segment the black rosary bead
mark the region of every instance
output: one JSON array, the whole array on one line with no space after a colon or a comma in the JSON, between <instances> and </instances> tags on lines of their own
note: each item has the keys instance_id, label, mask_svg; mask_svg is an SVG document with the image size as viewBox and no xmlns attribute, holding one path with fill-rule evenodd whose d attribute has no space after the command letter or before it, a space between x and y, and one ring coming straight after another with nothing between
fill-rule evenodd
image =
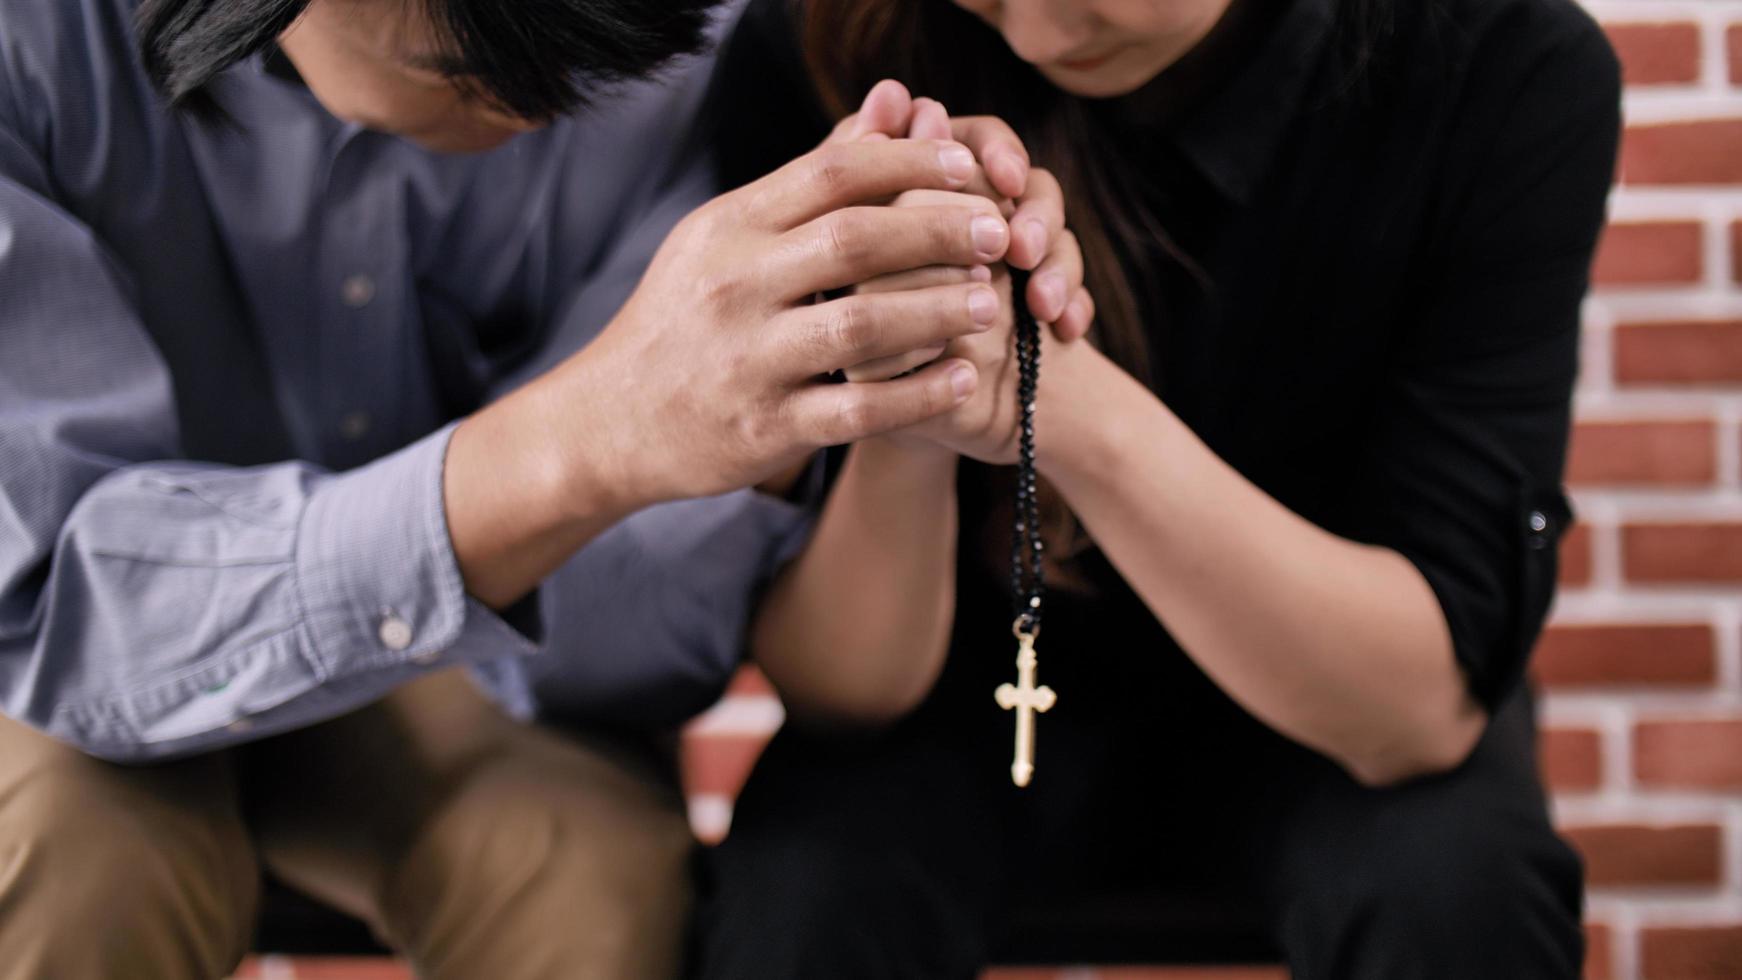
<instances>
[{"instance_id":1,"label":"black rosary bead","mask_svg":"<svg viewBox=\"0 0 1742 980\"><path fill-rule=\"evenodd\" d=\"M1017 396L1019 415L1018 453L1015 498L1016 502L1012 540L1012 598L1018 629L1031 632L1039 630L1045 584L1042 558L1044 551L1038 511L1038 481L1036 472L1034 419L1041 343L1040 326L1028 309L1025 300L1028 274L1020 270L1011 270L1016 317L1014 337L1018 368Z\"/></svg>"}]
</instances>

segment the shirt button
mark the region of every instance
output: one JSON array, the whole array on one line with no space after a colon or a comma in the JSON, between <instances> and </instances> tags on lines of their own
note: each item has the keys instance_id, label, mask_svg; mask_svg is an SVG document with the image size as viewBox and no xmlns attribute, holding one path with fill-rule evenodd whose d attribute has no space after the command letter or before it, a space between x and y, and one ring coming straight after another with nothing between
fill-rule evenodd
<instances>
[{"instance_id":1,"label":"shirt button","mask_svg":"<svg viewBox=\"0 0 1742 980\"><path fill-rule=\"evenodd\" d=\"M1529 514L1527 523L1530 531L1527 541L1528 547L1533 550L1541 550L1547 547L1549 542L1545 533L1548 528L1548 521L1545 515L1540 511L1533 511Z\"/></svg>"},{"instance_id":2,"label":"shirt button","mask_svg":"<svg viewBox=\"0 0 1742 980\"><path fill-rule=\"evenodd\" d=\"M370 431L372 420L368 413L363 411L354 411L341 418L339 425L339 434L348 441L356 441L364 437Z\"/></svg>"},{"instance_id":3,"label":"shirt button","mask_svg":"<svg viewBox=\"0 0 1742 980\"><path fill-rule=\"evenodd\" d=\"M383 618L378 627L378 637L382 645L390 651L402 651L409 647L413 638L412 628L406 621L396 615L390 615Z\"/></svg>"},{"instance_id":4,"label":"shirt button","mask_svg":"<svg viewBox=\"0 0 1742 980\"><path fill-rule=\"evenodd\" d=\"M341 284L341 298L346 305L356 309L369 305L375 294L375 283L371 277L359 274L346 277Z\"/></svg>"}]
</instances>

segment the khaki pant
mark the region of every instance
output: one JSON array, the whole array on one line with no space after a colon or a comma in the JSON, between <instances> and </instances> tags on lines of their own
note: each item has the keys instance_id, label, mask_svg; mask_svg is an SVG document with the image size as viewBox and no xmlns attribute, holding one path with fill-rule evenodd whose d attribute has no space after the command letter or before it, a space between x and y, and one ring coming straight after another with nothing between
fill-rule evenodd
<instances>
[{"instance_id":1,"label":"khaki pant","mask_svg":"<svg viewBox=\"0 0 1742 980\"><path fill-rule=\"evenodd\" d=\"M416 682L374 706L322 725L239 749L157 766L123 767L96 760L0 717L0 980L144 980L225 977L248 950L258 903L261 864L290 884L369 923L385 941L408 954L420 976L446 980L516 980L520 978L657 978L677 975L690 906L689 862L693 846L679 791L665 768L604 742L516 723L497 712L459 672L448 672Z\"/></svg>"}]
</instances>

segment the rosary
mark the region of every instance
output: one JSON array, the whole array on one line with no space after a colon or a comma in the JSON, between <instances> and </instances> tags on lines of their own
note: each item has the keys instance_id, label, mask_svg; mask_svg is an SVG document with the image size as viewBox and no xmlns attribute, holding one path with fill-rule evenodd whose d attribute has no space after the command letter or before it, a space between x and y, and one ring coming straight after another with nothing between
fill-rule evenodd
<instances>
[{"instance_id":1,"label":"rosary","mask_svg":"<svg viewBox=\"0 0 1742 980\"><path fill-rule=\"evenodd\" d=\"M1044 547L1040 530L1034 442L1034 402L1037 390L1041 336L1040 327L1024 302L1028 275L1012 269L1012 287L1016 317L1014 333L1018 367L1019 447L1012 542L1013 633L1018 642L1016 684L1004 683L994 693L1000 708L1016 711L1015 746L1011 774L1016 787L1027 786L1033 774L1035 712L1047 712L1058 700L1051 688L1035 685L1037 662L1035 646L1040 630L1044 583L1043 558Z\"/></svg>"}]
</instances>

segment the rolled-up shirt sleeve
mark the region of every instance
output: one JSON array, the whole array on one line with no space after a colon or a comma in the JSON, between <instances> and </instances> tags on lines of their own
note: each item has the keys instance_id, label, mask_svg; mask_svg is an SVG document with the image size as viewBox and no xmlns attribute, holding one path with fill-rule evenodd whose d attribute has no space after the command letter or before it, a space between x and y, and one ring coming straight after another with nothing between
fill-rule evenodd
<instances>
[{"instance_id":1,"label":"rolled-up shirt sleeve","mask_svg":"<svg viewBox=\"0 0 1742 980\"><path fill-rule=\"evenodd\" d=\"M1508 56L1503 63L1532 65L1527 78L1495 76L1490 83L1509 86L1509 115L1465 121L1474 131L1455 144L1479 148L1443 190L1443 233L1423 260L1414 317L1402 326L1394 363L1373 414L1375 436L1354 476L1365 528L1355 536L1392 548L1414 562L1440 602L1455 652L1475 699L1491 709L1517 687L1554 593L1558 542L1572 516L1561 486L1570 424L1570 398L1577 370L1580 310L1613 170L1619 130L1619 79L1615 59L1595 26L1584 25L1527 59Z\"/></svg>"},{"instance_id":2,"label":"rolled-up shirt sleeve","mask_svg":"<svg viewBox=\"0 0 1742 980\"><path fill-rule=\"evenodd\" d=\"M358 469L338 474L296 460L246 469L182 461L169 371L129 300L128 279L92 232L43 195L47 182L17 141L0 129L0 702L8 715L97 756L129 762L196 752L310 724L373 700L423 670L536 651L537 623L517 629L465 594L446 530L440 473L451 426Z\"/></svg>"}]
</instances>

